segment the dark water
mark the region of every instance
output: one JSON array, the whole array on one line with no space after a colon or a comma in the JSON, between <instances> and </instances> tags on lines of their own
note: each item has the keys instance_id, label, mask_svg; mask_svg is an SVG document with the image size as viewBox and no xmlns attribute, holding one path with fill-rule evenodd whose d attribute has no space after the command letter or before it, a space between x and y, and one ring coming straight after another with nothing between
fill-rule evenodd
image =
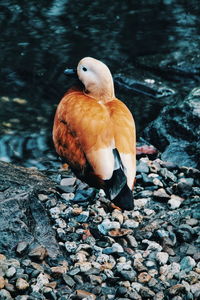
<instances>
[{"instance_id":1,"label":"dark water","mask_svg":"<svg viewBox=\"0 0 200 300\"><path fill-rule=\"evenodd\" d=\"M32 130L36 131L43 127L51 127L53 113L59 100L70 84L62 73L66 66L75 66L80 59L85 56L92 56L105 62L110 68L114 75L120 74L142 80L149 78L166 85L177 90L180 97L197 85L198 81L194 77L178 75L174 77L166 72L160 72L160 63L173 53L169 60L172 65L178 61L192 60L193 56L198 57L200 42L200 5L199 1L170 0L154 1L147 0L139 1L133 0L119 1L103 0L99 1L79 0L45 0L41 1L9 0L0 0L1 43L0 54L0 96L24 98L28 101L24 105L11 101L1 101L0 123L4 122L1 129L13 129L21 132L25 130ZM147 123L156 117L162 105L166 105L167 100L161 101L138 95L129 90L117 89L117 96L126 102L134 114L139 134ZM190 64L185 68L191 68Z\"/></svg>"}]
</instances>

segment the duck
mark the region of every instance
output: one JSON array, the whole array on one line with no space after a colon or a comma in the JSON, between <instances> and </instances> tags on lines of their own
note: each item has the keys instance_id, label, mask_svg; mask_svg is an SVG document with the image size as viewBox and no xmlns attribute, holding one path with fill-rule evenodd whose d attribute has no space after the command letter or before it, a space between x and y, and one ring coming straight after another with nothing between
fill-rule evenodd
<instances>
[{"instance_id":1,"label":"duck","mask_svg":"<svg viewBox=\"0 0 200 300\"><path fill-rule=\"evenodd\" d=\"M84 57L79 62L76 69L66 69L64 73L68 75L76 76L80 84L78 86L72 87L66 92L58 105L56 110L53 127L53 140L56 152L70 167L77 177L91 186L99 189L103 189L107 198L116 206L123 210L130 210L134 209L133 193L136 171L136 131L134 119L131 112L125 104L115 96L115 92L112 74L106 64L101 61L91 57Z\"/></svg>"}]
</instances>

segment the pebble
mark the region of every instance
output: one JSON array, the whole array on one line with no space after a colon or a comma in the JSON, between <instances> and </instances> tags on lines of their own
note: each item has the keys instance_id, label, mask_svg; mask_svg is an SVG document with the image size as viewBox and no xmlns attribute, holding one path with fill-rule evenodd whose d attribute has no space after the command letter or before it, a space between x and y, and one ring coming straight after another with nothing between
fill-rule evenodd
<instances>
[{"instance_id":1,"label":"pebble","mask_svg":"<svg viewBox=\"0 0 200 300\"><path fill-rule=\"evenodd\" d=\"M65 243L65 247L67 251L67 252L71 253L75 253L77 248L77 243L76 242L72 242L66 241Z\"/></svg>"},{"instance_id":2,"label":"pebble","mask_svg":"<svg viewBox=\"0 0 200 300\"><path fill-rule=\"evenodd\" d=\"M10 278L14 276L16 272L16 271L15 267L10 267L6 272L6 274L5 274L7 278Z\"/></svg>"},{"instance_id":3,"label":"pebble","mask_svg":"<svg viewBox=\"0 0 200 300\"><path fill-rule=\"evenodd\" d=\"M24 254L28 248L29 244L27 242L23 241L21 242L19 242L16 249L16 252L21 255L22 254Z\"/></svg>"},{"instance_id":4,"label":"pebble","mask_svg":"<svg viewBox=\"0 0 200 300\"><path fill-rule=\"evenodd\" d=\"M44 260L44 259L47 255L47 251L45 247L41 246L37 246L35 247L30 251L28 255L33 259L36 259L41 261Z\"/></svg>"},{"instance_id":5,"label":"pebble","mask_svg":"<svg viewBox=\"0 0 200 300\"><path fill-rule=\"evenodd\" d=\"M13 299L10 293L10 292L5 289L1 289L0 292L0 299L5 300L12 300Z\"/></svg>"},{"instance_id":6,"label":"pebble","mask_svg":"<svg viewBox=\"0 0 200 300\"><path fill-rule=\"evenodd\" d=\"M187 256L183 258L180 263L181 269L182 271L183 269L186 273L190 271L196 266L196 262L195 261L192 257L188 256Z\"/></svg>"},{"instance_id":7,"label":"pebble","mask_svg":"<svg viewBox=\"0 0 200 300\"><path fill-rule=\"evenodd\" d=\"M135 199L134 202L134 207L137 211L137 209L140 210L140 209L145 207L150 200L150 198L141 198L139 199Z\"/></svg>"},{"instance_id":8,"label":"pebble","mask_svg":"<svg viewBox=\"0 0 200 300\"><path fill-rule=\"evenodd\" d=\"M73 186L75 184L76 180L76 178L74 177L65 177L67 178L63 178L60 183L60 185L65 186Z\"/></svg>"},{"instance_id":9,"label":"pebble","mask_svg":"<svg viewBox=\"0 0 200 300\"><path fill-rule=\"evenodd\" d=\"M25 280L22 278L18 278L16 282L16 288L21 291L25 290L29 288L29 283Z\"/></svg>"},{"instance_id":10,"label":"pebble","mask_svg":"<svg viewBox=\"0 0 200 300\"><path fill-rule=\"evenodd\" d=\"M72 193L62 193L62 198L67 201L71 201L72 200L75 198L75 194L71 192Z\"/></svg>"},{"instance_id":11,"label":"pebble","mask_svg":"<svg viewBox=\"0 0 200 300\"><path fill-rule=\"evenodd\" d=\"M141 158L138 163L136 169L138 173L149 173L148 161L146 158Z\"/></svg>"},{"instance_id":12,"label":"pebble","mask_svg":"<svg viewBox=\"0 0 200 300\"><path fill-rule=\"evenodd\" d=\"M151 280L151 276L146 272L143 272L139 274L138 277L138 281L141 283L146 283L150 281Z\"/></svg>"},{"instance_id":13,"label":"pebble","mask_svg":"<svg viewBox=\"0 0 200 300\"><path fill-rule=\"evenodd\" d=\"M109 219L105 219L102 223L98 225L98 228L101 233L105 235L112 229L120 229L120 223L115 221L110 221Z\"/></svg>"},{"instance_id":14,"label":"pebble","mask_svg":"<svg viewBox=\"0 0 200 300\"><path fill-rule=\"evenodd\" d=\"M160 265L164 265L168 262L169 256L169 254L165 252L159 252L156 254L156 258Z\"/></svg>"},{"instance_id":15,"label":"pebble","mask_svg":"<svg viewBox=\"0 0 200 300\"><path fill-rule=\"evenodd\" d=\"M161 251L162 250L162 246L157 243L156 242L145 239L146 240L141 241L143 242L141 243L148 244L147 250L152 250Z\"/></svg>"},{"instance_id":16,"label":"pebble","mask_svg":"<svg viewBox=\"0 0 200 300\"><path fill-rule=\"evenodd\" d=\"M166 201L170 199L170 196L166 193L165 189L161 188L159 189L153 193L155 199L156 198L158 200L162 201Z\"/></svg>"},{"instance_id":17,"label":"pebble","mask_svg":"<svg viewBox=\"0 0 200 300\"><path fill-rule=\"evenodd\" d=\"M27 243L25 239L17 244L16 253L20 259L7 259L5 255L0 254L0 298L7 299L2 293L8 293L8 298L17 293L16 300L41 299L57 300L80 299L97 299L101 300L112 299L133 299L140 300L144 299L163 300L167 297L174 300L185 299L197 300L200 295L200 255L198 249L200 238L198 238L200 230L198 204L200 193L198 176L186 168L177 168L159 160L151 161L146 157L139 160L138 164L139 168L134 192L134 210L123 212L110 206L110 201L105 198L105 193L96 191L69 174L57 175L56 183L63 177L58 188L58 194L47 195L40 193L38 197L46 209L55 230L61 253L67 257L67 262L60 256L53 258L48 256L45 247ZM190 214L190 204L197 206ZM22 279L26 283L23 290ZM18 288L21 280L21 290Z\"/></svg>"},{"instance_id":18,"label":"pebble","mask_svg":"<svg viewBox=\"0 0 200 300\"><path fill-rule=\"evenodd\" d=\"M84 290L76 290L76 295L77 299L81 299L94 300L96 299L96 296L92 293L88 292Z\"/></svg>"},{"instance_id":19,"label":"pebble","mask_svg":"<svg viewBox=\"0 0 200 300\"><path fill-rule=\"evenodd\" d=\"M3 289L5 285L5 280L1 275L0 277L0 289Z\"/></svg>"},{"instance_id":20,"label":"pebble","mask_svg":"<svg viewBox=\"0 0 200 300\"><path fill-rule=\"evenodd\" d=\"M139 226L139 222L129 219L130 220L126 220L123 224L123 227L129 229L129 228L132 229L137 228Z\"/></svg>"}]
</instances>

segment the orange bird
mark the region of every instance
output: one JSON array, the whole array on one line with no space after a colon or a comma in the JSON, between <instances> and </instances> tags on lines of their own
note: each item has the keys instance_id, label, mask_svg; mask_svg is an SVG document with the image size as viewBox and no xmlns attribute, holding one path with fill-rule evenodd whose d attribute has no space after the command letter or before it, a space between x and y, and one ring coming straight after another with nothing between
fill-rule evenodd
<instances>
[{"instance_id":1,"label":"orange bird","mask_svg":"<svg viewBox=\"0 0 200 300\"><path fill-rule=\"evenodd\" d=\"M82 88L75 88L69 89L62 99L58 106L56 111L53 129L53 139L56 151L69 165L78 177L92 186L99 188L103 188L108 198L116 205L123 209L129 210L133 209L133 197L132 192L134 185L136 170L136 137L134 120L129 110L126 105L115 97L114 86L112 76L107 66L102 62L90 57L85 57L78 63L77 70L74 71L70 69L65 70L65 74L71 74L75 72L79 80L82 84Z\"/></svg>"}]
</instances>

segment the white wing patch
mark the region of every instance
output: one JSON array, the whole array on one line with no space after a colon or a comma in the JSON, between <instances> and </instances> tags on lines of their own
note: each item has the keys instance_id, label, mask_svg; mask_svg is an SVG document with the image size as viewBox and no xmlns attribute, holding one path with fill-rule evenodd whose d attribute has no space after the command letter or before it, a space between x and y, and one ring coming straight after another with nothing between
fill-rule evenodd
<instances>
[{"instance_id":1,"label":"white wing patch","mask_svg":"<svg viewBox=\"0 0 200 300\"><path fill-rule=\"evenodd\" d=\"M134 181L136 173L136 160L133 154L118 153L120 154L120 156L124 170L125 174L127 178L127 184L131 190L133 189Z\"/></svg>"},{"instance_id":2,"label":"white wing patch","mask_svg":"<svg viewBox=\"0 0 200 300\"><path fill-rule=\"evenodd\" d=\"M113 148L111 145L110 147L104 148L94 151L88 152L86 155L89 162L93 168L95 174L99 175L101 179L106 180L110 179L112 176L114 169L114 161Z\"/></svg>"}]
</instances>

